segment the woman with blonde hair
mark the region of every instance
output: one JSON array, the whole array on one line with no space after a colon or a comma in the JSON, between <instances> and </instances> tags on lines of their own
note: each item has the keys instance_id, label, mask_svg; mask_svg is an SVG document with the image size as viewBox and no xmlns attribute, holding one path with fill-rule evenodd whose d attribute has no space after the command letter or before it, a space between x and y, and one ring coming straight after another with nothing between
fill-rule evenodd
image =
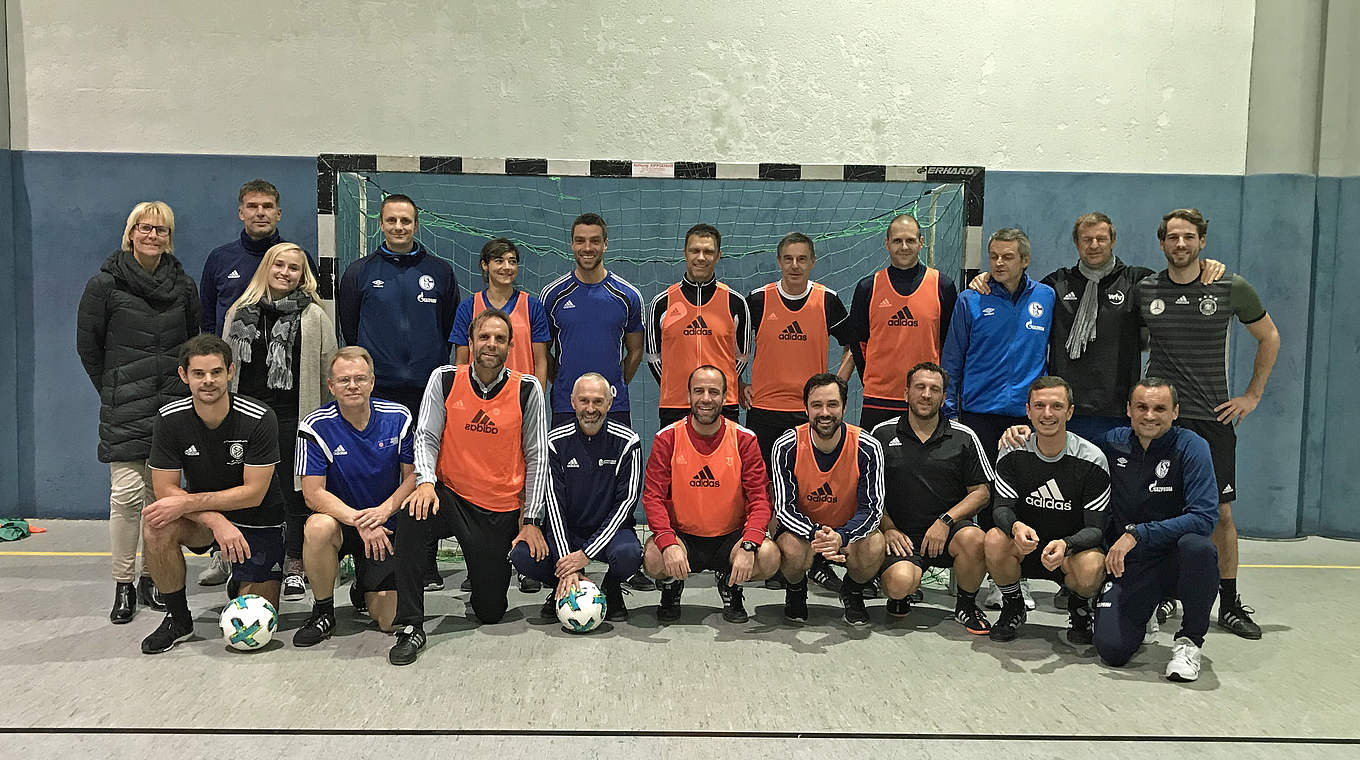
<instances>
[{"instance_id":1,"label":"woman with blonde hair","mask_svg":"<svg viewBox=\"0 0 1360 760\"><path fill-rule=\"evenodd\" d=\"M281 460L275 471L287 505L286 554L282 591L282 599L295 602L306 597L302 560L303 527L309 514L294 473L294 458L298 420L331 398L327 384L327 359L337 348L334 324L321 305L316 279L308 265L306 253L294 243L278 243L267 250L246 289L225 315L223 332L235 355L236 367L231 390L260 401L274 410L278 421Z\"/></svg>"},{"instance_id":2,"label":"woman with blonde hair","mask_svg":"<svg viewBox=\"0 0 1360 760\"><path fill-rule=\"evenodd\" d=\"M161 406L189 395L178 374L180 344L199 332L200 303L196 285L172 253L175 223L172 209L162 201L138 203L128 215L119 250L110 255L87 284L79 303L77 319L77 351L100 400L98 460L110 465L110 533L115 599L110 618L115 625L131 622L138 602L156 609L165 609L145 568L139 576L136 568L142 509L155 498L147 460L151 448L153 423Z\"/></svg>"}]
</instances>

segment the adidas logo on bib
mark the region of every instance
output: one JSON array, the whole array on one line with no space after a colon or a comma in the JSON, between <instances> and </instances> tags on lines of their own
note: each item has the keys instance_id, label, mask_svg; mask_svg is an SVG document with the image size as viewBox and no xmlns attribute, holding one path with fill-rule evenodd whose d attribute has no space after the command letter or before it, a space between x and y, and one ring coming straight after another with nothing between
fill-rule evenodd
<instances>
[{"instance_id":1,"label":"adidas logo on bib","mask_svg":"<svg viewBox=\"0 0 1360 760\"><path fill-rule=\"evenodd\" d=\"M706 464L698 473L697 472L688 484L692 487L721 487L720 481L716 479L709 467Z\"/></svg>"},{"instance_id":2,"label":"adidas logo on bib","mask_svg":"<svg viewBox=\"0 0 1360 760\"><path fill-rule=\"evenodd\" d=\"M479 409L472 421L464 426L465 430L484 433L494 434L498 433L498 428L492 419L486 414L484 410Z\"/></svg>"},{"instance_id":3,"label":"adidas logo on bib","mask_svg":"<svg viewBox=\"0 0 1360 760\"><path fill-rule=\"evenodd\" d=\"M918 326L918 322L913 316L907 306L903 306L897 313L890 317L887 323L888 326L899 326L914 327Z\"/></svg>"},{"instance_id":4,"label":"adidas logo on bib","mask_svg":"<svg viewBox=\"0 0 1360 760\"><path fill-rule=\"evenodd\" d=\"M785 341L789 340L798 341L807 341L808 337L796 320L778 334L778 340Z\"/></svg>"},{"instance_id":5,"label":"adidas logo on bib","mask_svg":"<svg viewBox=\"0 0 1360 760\"><path fill-rule=\"evenodd\" d=\"M713 333L702 316L696 317L683 331L683 335L712 335Z\"/></svg>"},{"instance_id":6,"label":"adidas logo on bib","mask_svg":"<svg viewBox=\"0 0 1360 760\"><path fill-rule=\"evenodd\" d=\"M823 485L806 496L805 499L810 502L836 503L838 500L831 488L829 482L825 482Z\"/></svg>"}]
</instances>

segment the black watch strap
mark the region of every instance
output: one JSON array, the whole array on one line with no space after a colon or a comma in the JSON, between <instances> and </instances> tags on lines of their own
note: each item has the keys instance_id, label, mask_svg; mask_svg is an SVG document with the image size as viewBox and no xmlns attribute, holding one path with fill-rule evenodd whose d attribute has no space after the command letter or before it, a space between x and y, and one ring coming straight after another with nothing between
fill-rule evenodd
<instances>
[{"instance_id":1,"label":"black watch strap","mask_svg":"<svg viewBox=\"0 0 1360 760\"><path fill-rule=\"evenodd\" d=\"M947 512L940 514L937 519L948 527L953 527L955 523L954 518Z\"/></svg>"},{"instance_id":2,"label":"black watch strap","mask_svg":"<svg viewBox=\"0 0 1360 760\"><path fill-rule=\"evenodd\" d=\"M541 528L543 524L543 520L540 516L540 518L524 518L522 522L525 525L532 525Z\"/></svg>"},{"instance_id":3,"label":"black watch strap","mask_svg":"<svg viewBox=\"0 0 1360 760\"><path fill-rule=\"evenodd\" d=\"M752 552L756 552L759 548L759 544L753 541L747 540L743 540L740 545L740 548L745 551Z\"/></svg>"}]
</instances>

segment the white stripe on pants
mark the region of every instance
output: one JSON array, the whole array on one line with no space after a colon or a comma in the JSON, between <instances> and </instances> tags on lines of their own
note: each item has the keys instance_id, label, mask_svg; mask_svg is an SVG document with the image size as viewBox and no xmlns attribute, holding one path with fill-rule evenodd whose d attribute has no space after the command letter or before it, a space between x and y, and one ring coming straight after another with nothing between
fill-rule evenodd
<instances>
[{"instance_id":1,"label":"white stripe on pants","mask_svg":"<svg viewBox=\"0 0 1360 760\"><path fill-rule=\"evenodd\" d=\"M132 582L136 580L136 558L141 532L141 520L143 507L154 500L151 471L145 460L110 462L110 475L111 479L109 528L111 541L112 573L115 582Z\"/></svg>"}]
</instances>

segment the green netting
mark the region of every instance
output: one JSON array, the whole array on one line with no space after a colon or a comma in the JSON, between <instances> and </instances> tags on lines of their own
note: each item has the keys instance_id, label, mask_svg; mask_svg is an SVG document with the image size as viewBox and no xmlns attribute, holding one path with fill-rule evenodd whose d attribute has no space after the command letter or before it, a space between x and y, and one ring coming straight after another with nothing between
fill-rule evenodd
<instances>
[{"instance_id":1,"label":"green netting","mask_svg":"<svg viewBox=\"0 0 1360 760\"><path fill-rule=\"evenodd\" d=\"M412 197L420 208L419 241L452 264L465 291L483 288L477 257L486 239L509 236L522 250L519 286L533 293L574 266L567 239L571 220L586 211L601 213L610 227L606 267L639 287L645 303L683 276L682 244L685 231L699 221L715 225L723 233L719 279L743 293L779 278L773 252L780 236L798 230L815 239L818 257L813 278L839 292L848 307L856 281L886 264L884 234L891 217L909 211L921 221L926 244L921 258L957 280L963 260L965 222L963 185L916 182L878 182L650 179L373 172L338 174L335 215L337 272L382 243L376 216L384 194L403 193ZM630 385L634 426L647 442L656 428L657 387L644 365ZM849 419L857 419L859 388L855 381Z\"/></svg>"}]
</instances>

